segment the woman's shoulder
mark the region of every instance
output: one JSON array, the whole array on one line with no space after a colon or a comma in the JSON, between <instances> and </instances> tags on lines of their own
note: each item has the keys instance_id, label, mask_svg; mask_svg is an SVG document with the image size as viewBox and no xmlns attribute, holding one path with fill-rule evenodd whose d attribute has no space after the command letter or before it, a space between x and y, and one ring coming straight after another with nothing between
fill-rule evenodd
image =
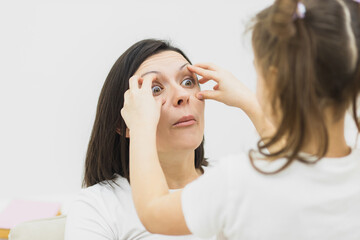
<instances>
[{"instance_id":1,"label":"woman's shoulder","mask_svg":"<svg viewBox=\"0 0 360 240\"><path fill-rule=\"evenodd\" d=\"M115 181L104 181L81 190L75 199L71 204L67 216L66 235L71 237L71 239L78 235L85 236L91 235L95 231L109 237L109 239L117 239L117 225L124 220L121 216L121 214L114 214L115 209L121 210L128 208L131 195L128 182L120 176L116 176Z\"/></svg>"},{"instance_id":2,"label":"woman's shoulder","mask_svg":"<svg viewBox=\"0 0 360 240\"><path fill-rule=\"evenodd\" d=\"M112 202L118 203L116 199L120 196L124 196L131 195L131 191L130 186L127 180L121 176L117 175L114 180L110 180L104 181L80 190L80 192L74 202L83 203L94 205L98 205L109 204Z\"/></svg>"}]
</instances>

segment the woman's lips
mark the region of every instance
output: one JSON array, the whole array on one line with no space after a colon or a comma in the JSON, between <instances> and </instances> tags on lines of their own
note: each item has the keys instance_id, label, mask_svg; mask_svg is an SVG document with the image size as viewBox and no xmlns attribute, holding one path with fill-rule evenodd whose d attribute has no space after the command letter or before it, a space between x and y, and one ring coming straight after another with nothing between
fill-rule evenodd
<instances>
[{"instance_id":1,"label":"woman's lips","mask_svg":"<svg viewBox=\"0 0 360 240\"><path fill-rule=\"evenodd\" d=\"M195 118L193 117L195 116L190 115L189 116L185 116L181 118L174 124L172 125L175 127L184 127L194 125L196 122Z\"/></svg>"}]
</instances>

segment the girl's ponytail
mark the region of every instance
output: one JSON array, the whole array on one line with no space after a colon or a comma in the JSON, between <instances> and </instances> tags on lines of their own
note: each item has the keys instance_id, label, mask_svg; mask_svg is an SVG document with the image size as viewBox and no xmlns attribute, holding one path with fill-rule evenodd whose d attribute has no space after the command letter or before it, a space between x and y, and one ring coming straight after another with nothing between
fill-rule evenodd
<instances>
[{"instance_id":1,"label":"girl's ponytail","mask_svg":"<svg viewBox=\"0 0 360 240\"><path fill-rule=\"evenodd\" d=\"M358 98L360 91L360 0L352 0L347 2L350 13L351 13L352 23L353 32L355 36L355 38L357 49L357 63L355 69L354 79L354 83L350 91L352 96L352 112L354 120L358 130L359 133L360 131L360 123L359 118L357 112L359 104L358 103Z\"/></svg>"},{"instance_id":2,"label":"girl's ponytail","mask_svg":"<svg viewBox=\"0 0 360 240\"><path fill-rule=\"evenodd\" d=\"M276 0L273 6L272 11L269 15L269 26L268 28L270 33L277 37L281 39L287 39L295 35L296 29L294 23L294 18L296 18L298 2L297 0Z\"/></svg>"}]
</instances>

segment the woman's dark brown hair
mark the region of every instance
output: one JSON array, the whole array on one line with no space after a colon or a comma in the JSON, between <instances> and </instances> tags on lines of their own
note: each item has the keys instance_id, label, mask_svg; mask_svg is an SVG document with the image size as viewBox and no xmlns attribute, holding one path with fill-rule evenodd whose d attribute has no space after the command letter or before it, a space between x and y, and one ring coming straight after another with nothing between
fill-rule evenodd
<instances>
[{"instance_id":1,"label":"woman's dark brown hair","mask_svg":"<svg viewBox=\"0 0 360 240\"><path fill-rule=\"evenodd\" d=\"M184 53L179 49L172 46L166 41L151 39L145 39L134 44L122 54L112 67L106 79L99 97L96 116L87 151L85 163L85 170L83 182L83 187L88 187L103 181L114 182L117 174L125 178L129 181L129 140L126 136L126 125L120 113L124 102L124 94L129 87L129 80L144 61L149 57L164 51L173 51L179 53L190 63L190 61ZM195 151L195 168L199 169L203 172L202 166L207 166L207 162L204 156L204 148L203 150L204 141L202 141Z\"/></svg>"},{"instance_id":2,"label":"woman's dark brown hair","mask_svg":"<svg viewBox=\"0 0 360 240\"><path fill-rule=\"evenodd\" d=\"M287 167L295 160L307 163L315 163L325 156L328 150L329 140L324 114L324 110L330 107L335 110L333 121L339 121L344 115L346 110L352 105L353 114L358 130L360 130L359 122L357 116L357 106L356 102L360 87L360 63L359 59L360 51L360 4L352 0L305 0L300 2L306 6L306 11L304 19L296 14L298 1L294 0L276 0L273 5L259 13L255 19L252 41L256 59L270 95L270 101L273 110L272 114L279 119L277 129L273 136L258 141L258 151L267 159L287 158L286 164L274 172L265 172L256 166L253 155L254 151L250 151L250 157L253 167L265 174L273 174L281 171ZM316 155L317 161L310 161L304 157L300 153L307 140L315 136L320 140ZM281 141L286 142L278 151L269 153L265 150ZM276 76L272 77L271 69L276 69Z\"/></svg>"}]
</instances>

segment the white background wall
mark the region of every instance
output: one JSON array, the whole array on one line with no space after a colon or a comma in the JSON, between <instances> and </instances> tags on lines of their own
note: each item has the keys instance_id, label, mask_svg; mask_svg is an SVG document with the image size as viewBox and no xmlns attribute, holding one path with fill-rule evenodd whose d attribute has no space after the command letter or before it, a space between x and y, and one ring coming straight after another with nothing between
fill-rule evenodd
<instances>
[{"instance_id":1,"label":"white background wall","mask_svg":"<svg viewBox=\"0 0 360 240\"><path fill-rule=\"evenodd\" d=\"M254 13L269 4L271 0L256 0L248 1L230 0L214 1L196 0L168 1L164 0L142 1L87 0L71 1L43 1L33 0L5 1L1 0L0 5L0 161L0 197L21 197L30 195L75 194L79 191L82 178L85 153L95 115L97 101L103 82L116 59L133 43L144 38L158 38L170 40L184 51L194 63L204 61L213 62L231 71L249 87L255 91L255 74L252 64L252 56L249 35L244 35L244 30ZM252 124L242 112L219 103L207 101L206 106L205 148L207 157L216 159L222 155L242 150L255 143L257 138ZM348 137L352 143L355 135L354 127L349 125Z\"/></svg>"}]
</instances>

